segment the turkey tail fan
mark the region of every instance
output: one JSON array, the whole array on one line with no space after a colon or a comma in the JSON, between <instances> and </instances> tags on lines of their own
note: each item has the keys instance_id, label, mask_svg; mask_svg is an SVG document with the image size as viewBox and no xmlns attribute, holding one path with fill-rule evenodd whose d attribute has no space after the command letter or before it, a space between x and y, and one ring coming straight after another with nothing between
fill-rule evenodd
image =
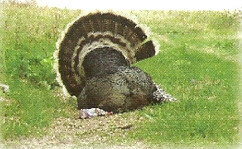
<instances>
[{"instance_id":1,"label":"turkey tail fan","mask_svg":"<svg viewBox=\"0 0 242 149\"><path fill-rule=\"evenodd\" d=\"M66 30L63 32L62 36L57 43L57 49L55 53L55 58L56 62L55 67L57 74L58 81L63 88L65 92L70 94L72 96L78 96L82 90L85 85L86 81L85 73L82 64L85 56L94 49L108 47L117 50L122 53L126 60L131 64L144 59L154 56L158 50L154 44L153 40L149 40L147 35L137 22L136 23L127 17L122 15L119 15L113 12L96 12L94 13L90 13L84 16L81 16L73 22L67 26Z\"/></svg>"}]
</instances>

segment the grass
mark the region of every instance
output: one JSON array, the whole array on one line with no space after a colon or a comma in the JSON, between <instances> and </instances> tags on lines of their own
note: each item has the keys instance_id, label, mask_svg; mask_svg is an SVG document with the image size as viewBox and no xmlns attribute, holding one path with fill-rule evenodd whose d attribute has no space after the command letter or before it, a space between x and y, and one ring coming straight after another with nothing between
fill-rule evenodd
<instances>
[{"instance_id":1,"label":"grass","mask_svg":"<svg viewBox=\"0 0 242 149\"><path fill-rule=\"evenodd\" d=\"M139 117L144 117L144 120L138 123L136 129L131 129L125 137L128 140L144 142L148 144L164 145L179 144L203 146L216 145L236 145L239 141L239 110L237 106L239 98L239 67L238 56L239 52L237 32L239 31L239 12L230 12L200 11L196 12L180 11L131 11L130 13L137 16L140 22L149 26L152 32L151 36L156 38L160 45L160 53L156 56L138 63L135 65L149 73L155 82L157 83L169 93L177 98L178 102L153 105L149 106L141 110L125 114L125 117L132 119L133 113ZM10 85L10 93L6 94L2 94L6 100L3 102L1 113L4 119L1 129L4 140L16 138L34 136L36 137L48 134L45 128L49 128L53 120L60 117L64 117L73 118L73 113L76 109L75 100L71 99L64 99L59 94L59 87L55 80L55 73L52 68L53 64L53 59L52 55L55 49L55 43L65 25L71 21L79 15L82 11L51 8L52 9L14 4L9 5L4 4L2 25L0 30L2 41L2 47L0 58L2 58L4 63L1 63L1 67L4 71L0 74L3 82Z\"/></svg>"},{"instance_id":2,"label":"grass","mask_svg":"<svg viewBox=\"0 0 242 149\"><path fill-rule=\"evenodd\" d=\"M136 64L151 75L155 82L158 82L163 88L180 100L176 103L172 103L161 105L156 105L151 108L147 108L139 113L141 115L148 115L153 118L140 125L139 129L130 135L144 141L157 144L161 143L172 142L179 144L185 143L188 144L209 144L213 143L223 145L234 144L238 141L239 121L239 114L237 106L238 100L239 65L237 60L239 52L238 44L239 40L236 35L238 30L238 20L236 20L236 14L225 12L169 12L166 15L163 11L159 16L163 20L155 19L157 23L147 20L152 31L163 37L158 39L162 49L158 56L141 62Z\"/></svg>"},{"instance_id":3,"label":"grass","mask_svg":"<svg viewBox=\"0 0 242 149\"><path fill-rule=\"evenodd\" d=\"M147 108L146 110L140 111L139 115L148 115L152 117L152 121L148 121L142 125L139 130L131 135L154 143L170 141L178 143L185 142L193 143L200 142L206 143L211 142L225 144L231 144L236 143L238 131L239 119L237 105L237 94L238 90L234 87L237 86L236 78L239 76L235 73L230 73L239 68L232 62L224 61L207 54L199 54L195 52L190 52L184 58L181 53L178 52L173 55L172 53L168 54L177 58L171 58L170 62L165 59L157 59L139 64L143 68L152 75L153 78L163 86L165 86L166 90L180 100L176 103L172 103L161 105L156 105L151 108ZM174 66L178 57L179 61L185 61L188 57L190 62L187 62L181 66ZM154 71L161 64L163 67ZM163 57L167 57L165 53Z\"/></svg>"},{"instance_id":4,"label":"grass","mask_svg":"<svg viewBox=\"0 0 242 149\"><path fill-rule=\"evenodd\" d=\"M13 138L23 136L28 136L32 134L41 135L45 134L44 128L50 125L53 119L59 116L65 116L68 109L75 109L75 105L72 98L65 101L60 97L55 96L58 88L55 78L55 72L53 69L54 60L52 56L55 49L55 43L60 33L66 24L78 15L80 13L76 11L61 10L55 9L36 8L32 6L28 6L16 4L4 4L3 13L3 19L1 29L2 47L3 51L0 51L5 58L2 67L5 67L3 76L8 76L2 81L10 86L10 93L4 95L6 99L3 103L3 110L1 110L2 115L4 115L4 122L1 128L3 134L3 138ZM66 15L60 17L60 11L61 12Z\"/></svg>"}]
</instances>

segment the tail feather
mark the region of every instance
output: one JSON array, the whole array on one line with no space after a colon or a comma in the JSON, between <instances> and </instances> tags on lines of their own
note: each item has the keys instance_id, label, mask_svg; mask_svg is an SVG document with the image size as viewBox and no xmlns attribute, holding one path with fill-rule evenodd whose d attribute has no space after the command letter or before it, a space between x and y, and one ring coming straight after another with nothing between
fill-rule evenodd
<instances>
[{"instance_id":1,"label":"tail feather","mask_svg":"<svg viewBox=\"0 0 242 149\"><path fill-rule=\"evenodd\" d=\"M97 48L110 47L117 50L121 52L127 61L131 64L137 61L145 59L151 57L155 55L156 51L155 47L152 41L147 41L147 36L143 30L134 22L130 19L110 12L104 13L97 12L89 14L78 19L69 27L67 29L58 47L58 51L57 60L58 66L57 70L60 74L60 76L64 86L71 95L78 96L82 90L85 84L85 73L83 69L82 63L86 54Z\"/></svg>"},{"instance_id":2,"label":"tail feather","mask_svg":"<svg viewBox=\"0 0 242 149\"><path fill-rule=\"evenodd\" d=\"M138 48L136 54L136 60L139 61L145 59L149 57L151 57L155 55L155 49L154 45L152 41L149 41L145 43Z\"/></svg>"}]
</instances>

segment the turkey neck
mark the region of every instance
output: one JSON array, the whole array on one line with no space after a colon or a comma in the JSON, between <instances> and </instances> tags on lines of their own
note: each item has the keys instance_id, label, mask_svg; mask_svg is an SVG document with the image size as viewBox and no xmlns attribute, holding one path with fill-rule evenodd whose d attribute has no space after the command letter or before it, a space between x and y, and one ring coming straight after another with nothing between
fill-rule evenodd
<instances>
[{"instance_id":1,"label":"turkey neck","mask_svg":"<svg viewBox=\"0 0 242 149\"><path fill-rule=\"evenodd\" d=\"M88 53L85 57L82 65L83 65L85 71L85 75L87 79L90 79L94 77L101 77L106 76L110 74L116 73L120 67L129 67L129 63L122 54L122 53L117 50L114 49L109 47L105 47L103 48L97 48Z\"/></svg>"}]
</instances>

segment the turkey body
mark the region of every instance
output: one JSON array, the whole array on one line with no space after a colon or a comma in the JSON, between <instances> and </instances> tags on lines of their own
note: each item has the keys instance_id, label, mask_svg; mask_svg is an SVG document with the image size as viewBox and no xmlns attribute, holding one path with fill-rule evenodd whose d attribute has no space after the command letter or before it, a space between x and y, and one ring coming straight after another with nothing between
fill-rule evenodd
<instances>
[{"instance_id":1,"label":"turkey body","mask_svg":"<svg viewBox=\"0 0 242 149\"><path fill-rule=\"evenodd\" d=\"M149 104L154 101L153 94L156 90L155 86L149 75L140 69L136 67L130 67L128 63L119 51L107 47L105 48L98 48L87 54L84 60L83 65L87 78L85 86L81 93L78 97L78 108L81 109L96 108L100 108L106 111L111 111L115 113L119 112L123 112L140 108Z\"/></svg>"},{"instance_id":2,"label":"turkey body","mask_svg":"<svg viewBox=\"0 0 242 149\"><path fill-rule=\"evenodd\" d=\"M110 74L112 74L118 71L118 68L121 66L129 66L129 64L122 54L122 53L112 48L108 47L103 47L105 48L98 48L92 51L85 56L84 60L82 65L83 65L86 78L89 79L93 77L98 77Z\"/></svg>"}]
</instances>

